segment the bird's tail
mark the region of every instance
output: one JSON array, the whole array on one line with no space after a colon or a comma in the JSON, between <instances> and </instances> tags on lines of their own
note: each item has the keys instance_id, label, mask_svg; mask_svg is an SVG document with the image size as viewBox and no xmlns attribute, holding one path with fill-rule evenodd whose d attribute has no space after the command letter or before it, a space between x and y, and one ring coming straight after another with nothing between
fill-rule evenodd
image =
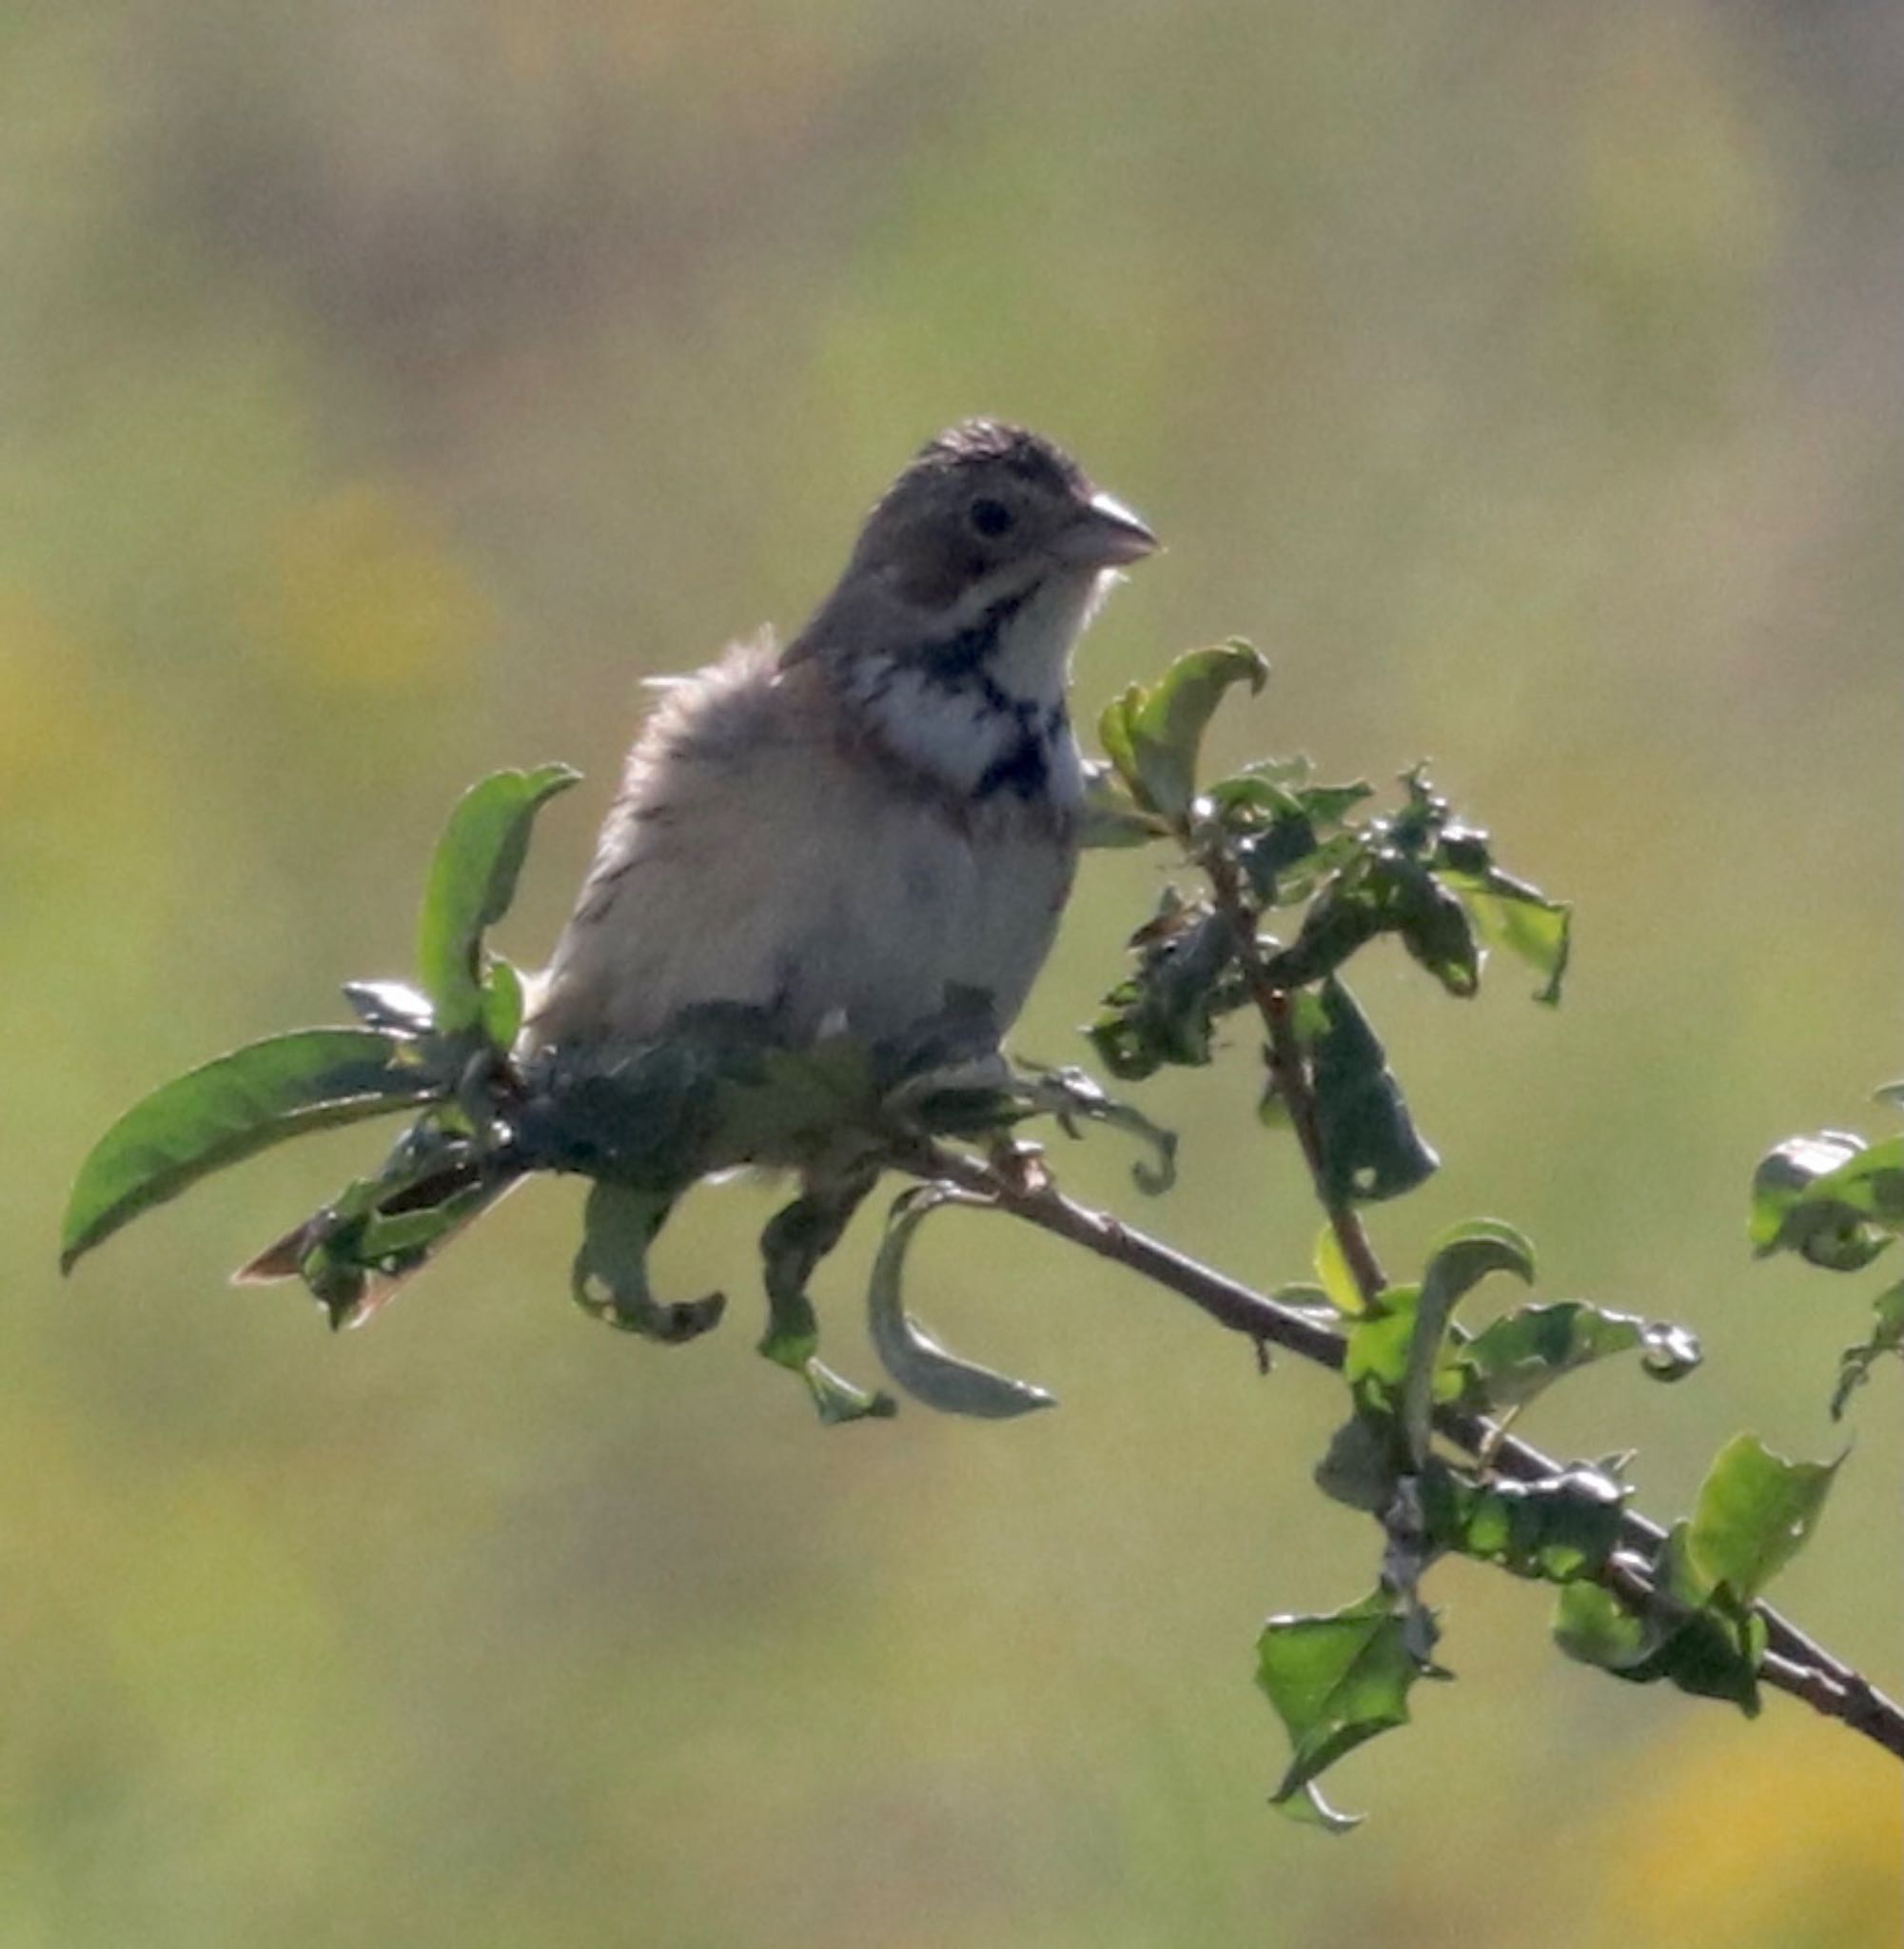
<instances>
[{"instance_id":1,"label":"bird's tail","mask_svg":"<svg viewBox=\"0 0 1904 1949\"><path fill-rule=\"evenodd\" d=\"M262 1285L301 1278L339 1328L363 1324L486 1211L523 1179L521 1171L501 1171L460 1159L370 1203L349 1191L274 1240L230 1274L233 1285Z\"/></svg>"}]
</instances>

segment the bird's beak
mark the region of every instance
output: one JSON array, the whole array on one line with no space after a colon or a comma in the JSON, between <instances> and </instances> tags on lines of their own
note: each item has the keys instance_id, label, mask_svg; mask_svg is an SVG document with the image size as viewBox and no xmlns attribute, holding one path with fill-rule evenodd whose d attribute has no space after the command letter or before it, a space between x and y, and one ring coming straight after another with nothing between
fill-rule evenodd
<instances>
[{"instance_id":1,"label":"bird's beak","mask_svg":"<svg viewBox=\"0 0 1904 1949\"><path fill-rule=\"evenodd\" d=\"M1154 552L1159 545L1156 536L1142 519L1112 496L1098 491L1058 537L1053 551L1066 562L1089 568L1110 568L1131 563Z\"/></svg>"}]
</instances>

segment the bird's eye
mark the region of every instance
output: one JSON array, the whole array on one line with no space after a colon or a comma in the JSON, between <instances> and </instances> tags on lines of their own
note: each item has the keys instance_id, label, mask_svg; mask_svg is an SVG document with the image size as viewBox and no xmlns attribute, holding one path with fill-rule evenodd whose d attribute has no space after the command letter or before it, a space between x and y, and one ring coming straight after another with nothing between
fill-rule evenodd
<instances>
[{"instance_id":1,"label":"bird's eye","mask_svg":"<svg viewBox=\"0 0 1904 1949\"><path fill-rule=\"evenodd\" d=\"M1004 502L991 497L980 497L972 502L968 511L969 523L979 536L994 540L1009 532L1014 524L1015 518L1012 512Z\"/></svg>"}]
</instances>

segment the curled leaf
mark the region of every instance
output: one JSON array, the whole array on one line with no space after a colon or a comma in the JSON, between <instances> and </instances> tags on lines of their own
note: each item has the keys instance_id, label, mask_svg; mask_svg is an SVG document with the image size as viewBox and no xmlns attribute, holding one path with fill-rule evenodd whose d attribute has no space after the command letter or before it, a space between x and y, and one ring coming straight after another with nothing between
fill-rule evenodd
<instances>
[{"instance_id":1,"label":"curled leaf","mask_svg":"<svg viewBox=\"0 0 1904 1949\"><path fill-rule=\"evenodd\" d=\"M1247 683L1253 692L1260 691L1268 675L1267 663L1246 641L1233 640L1179 657L1153 686L1131 686L1107 709L1099 727L1107 754L1137 803L1178 828L1188 821L1197 790L1197 772L1203 736L1226 692L1236 683Z\"/></svg>"},{"instance_id":2,"label":"curled leaf","mask_svg":"<svg viewBox=\"0 0 1904 1949\"><path fill-rule=\"evenodd\" d=\"M1071 1067L1051 1069L1033 1067L1025 1084L1031 1108L1054 1116L1068 1134L1076 1136L1079 1120L1097 1122L1133 1136L1149 1151L1149 1158L1140 1156L1131 1166L1132 1181L1148 1195L1161 1195L1176 1183L1177 1133L1159 1125L1133 1107L1109 1096L1085 1071Z\"/></svg>"},{"instance_id":3,"label":"curled leaf","mask_svg":"<svg viewBox=\"0 0 1904 1949\"><path fill-rule=\"evenodd\" d=\"M1486 863L1471 871L1449 866L1439 871L1436 877L1460 899L1485 944L1514 954L1544 978L1534 998L1549 1006L1559 1004L1571 953L1572 906Z\"/></svg>"},{"instance_id":4,"label":"curled leaf","mask_svg":"<svg viewBox=\"0 0 1904 1949\"><path fill-rule=\"evenodd\" d=\"M1568 1582L1560 1592L1553 1629L1557 1644L1566 1655L1596 1665L1629 1683L1667 1682L1691 1694L1735 1703L1750 1718L1760 1710L1757 1675L1768 1643L1765 1619L1722 1589L1714 1590L1691 1565L1686 1550L1687 1524L1674 1525L1652 1568L1656 1601L1640 1609L1625 1598L1586 1580Z\"/></svg>"},{"instance_id":5,"label":"curled leaf","mask_svg":"<svg viewBox=\"0 0 1904 1949\"><path fill-rule=\"evenodd\" d=\"M1489 1323L1452 1354L1453 1365L1462 1377L1463 1405L1485 1414L1522 1407L1569 1372L1613 1355L1638 1349L1645 1373L1663 1382L1681 1379L1698 1366L1702 1355L1697 1336L1683 1327L1601 1309L1580 1300L1517 1308Z\"/></svg>"},{"instance_id":6,"label":"curled leaf","mask_svg":"<svg viewBox=\"0 0 1904 1949\"><path fill-rule=\"evenodd\" d=\"M906 1311L901 1294L905 1259L913 1232L930 1213L947 1204L982 1205L986 1202L946 1185L926 1185L903 1193L894 1203L872 1275L868 1305L871 1337L887 1372L909 1395L942 1411L984 1418L1008 1418L1055 1405L1055 1397L1044 1389L955 1356Z\"/></svg>"},{"instance_id":7,"label":"curled leaf","mask_svg":"<svg viewBox=\"0 0 1904 1949\"><path fill-rule=\"evenodd\" d=\"M1870 1147L1855 1133L1826 1131L1785 1140L1768 1152L1757 1166L1752 1185L1748 1237L1757 1257L1794 1250L1809 1263L1833 1270L1857 1270L1878 1255L1904 1226L1904 1135Z\"/></svg>"},{"instance_id":8,"label":"curled leaf","mask_svg":"<svg viewBox=\"0 0 1904 1949\"><path fill-rule=\"evenodd\" d=\"M593 1316L617 1329L668 1343L679 1343L705 1333L718 1323L725 1307L724 1295L716 1292L691 1302L670 1304L658 1301L651 1290L646 1269L647 1252L672 1208L671 1195L600 1181L592 1188L586 1206L584 1237L572 1268L571 1291L576 1303Z\"/></svg>"},{"instance_id":9,"label":"curled leaf","mask_svg":"<svg viewBox=\"0 0 1904 1949\"><path fill-rule=\"evenodd\" d=\"M1530 1484L1504 1479L1478 1482L1436 1463L1421 1479L1421 1498L1428 1535L1434 1545L1502 1565L1515 1575L1563 1584L1600 1573L1619 1543L1627 1489L1603 1471L1580 1466Z\"/></svg>"},{"instance_id":10,"label":"curled leaf","mask_svg":"<svg viewBox=\"0 0 1904 1949\"><path fill-rule=\"evenodd\" d=\"M1482 1219L1470 1222L1443 1235L1429 1260L1420 1287L1402 1392L1402 1424L1408 1449L1418 1467L1427 1459L1436 1374L1441 1363L1443 1342L1458 1302L1480 1281L1493 1272L1507 1271L1530 1284L1536 1272L1532 1247L1521 1233L1500 1220Z\"/></svg>"},{"instance_id":11,"label":"curled leaf","mask_svg":"<svg viewBox=\"0 0 1904 1949\"><path fill-rule=\"evenodd\" d=\"M476 1030L483 1014L485 987L481 949L484 931L505 914L512 900L537 811L550 797L577 783L580 775L566 764L554 763L527 771L497 772L469 789L454 810L434 855L419 921L417 957L422 983L434 1004L436 1029L451 1036Z\"/></svg>"}]
</instances>

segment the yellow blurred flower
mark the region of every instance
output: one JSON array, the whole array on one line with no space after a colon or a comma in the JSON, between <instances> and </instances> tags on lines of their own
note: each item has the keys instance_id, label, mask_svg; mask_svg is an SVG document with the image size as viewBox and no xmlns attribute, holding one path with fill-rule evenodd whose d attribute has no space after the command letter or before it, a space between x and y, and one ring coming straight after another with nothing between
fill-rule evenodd
<instances>
[{"instance_id":1,"label":"yellow blurred flower","mask_svg":"<svg viewBox=\"0 0 1904 1949\"><path fill-rule=\"evenodd\" d=\"M1893 1766L1881 1754L1774 1698L1765 1721L1751 1728L1737 1723L1634 1773L1635 1786L1587 1845L1592 1858L1605 1863L1600 1928L1590 1939L1612 1946L1711 1944L1729 1949L1859 1949L1895 1939L1904 1891L1904 1809Z\"/></svg>"}]
</instances>

